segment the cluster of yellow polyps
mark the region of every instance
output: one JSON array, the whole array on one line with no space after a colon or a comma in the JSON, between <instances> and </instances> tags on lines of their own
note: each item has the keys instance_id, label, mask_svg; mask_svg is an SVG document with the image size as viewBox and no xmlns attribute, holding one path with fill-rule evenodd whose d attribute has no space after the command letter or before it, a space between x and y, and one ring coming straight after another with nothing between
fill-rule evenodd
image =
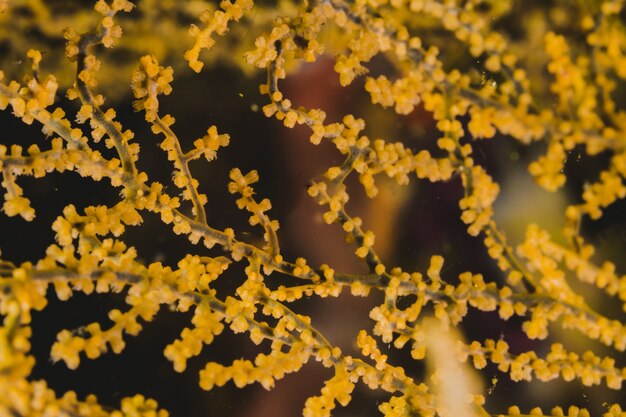
<instances>
[{"instance_id":1,"label":"cluster of yellow polyps","mask_svg":"<svg viewBox=\"0 0 626 417\"><path fill-rule=\"evenodd\" d=\"M72 391L61 396L30 375L36 359L30 354L31 312L46 309L49 286L62 301L76 293L124 293L128 309L109 311L110 324L89 323L79 331L61 330L51 350L52 360L77 368L83 355L92 360L108 351L123 352L126 337L138 335L164 304L182 312L193 310L191 325L163 350L177 372L185 372L188 362L227 330L248 335L254 345L269 341L269 351L225 364L209 361L199 373L199 386L208 391L232 381L239 388L255 382L269 390L288 373L297 372L312 359L335 371L318 394L304 401L304 417L328 417L337 405L347 406L358 383L388 392L390 398L377 407L385 417L419 416L489 415L479 385L472 382L471 369L482 370L490 363L514 381L559 379L621 390L626 371L615 357L574 351L567 338L551 342L550 352L542 356L534 350L514 354L504 339L466 342L452 331L472 309L497 313L499 318L523 317L521 329L529 339L558 338L549 325L559 325L622 353L626 348L626 324L593 309L589 297L570 286L572 278L593 286L626 306L626 276L619 276L615 262L594 260L595 249L579 231L583 219L599 220L607 208L626 198L626 112L616 97L626 80L626 31L623 24L624 1L580 2L580 21L572 23L572 37L542 28L545 79L526 60L522 49L495 27L509 7L481 1L385 0L285 2L269 7L246 0L222 0L218 6L200 1L176 5L201 23L188 28L193 43L184 54L179 44L169 49L141 41L124 43L126 55L136 54L136 69L129 77L136 112L141 111L171 163L174 192L136 168L141 156L139 142L97 90L105 66L97 55L133 37L124 35L152 25L152 19L168 9L170 2L141 2L138 7L153 8L124 19L136 6L127 0L97 1L91 19L77 13L75 25L55 35L65 40L65 50L47 55L32 47L20 53L30 64L21 81L5 81L0 71L0 110L9 110L25 124L40 124L43 134L52 137L48 150L33 144L0 145L4 214L32 221L37 213L17 181L20 176L72 171L96 181L106 178L121 196L115 204L77 208L69 203L52 224L56 240L39 260L18 265L0 257L0 415L34 416L166 417L154 401L139 395L123 399L119 410L107 411L91 395L81 402ZM245 243L234 228L215 228L207 214L208 196L199 192L200 180L192 175L190 164L200 159L211 163L233 139L212 123L189 150L176 133L174 116L160 113L160 96L173 94L174 67L160 65L158 57L181 57L196 74L203 70L202 51L220 48L213 35L229 36L249 50L240 57L229 57L237 66L268 73L258 92L267 99L262 113L288 128L306 126L312 146L325 142L345 160L328 164L308 185L308 195L321 207L323 221L341 229L366 273L339 270L330 264L315 265L300 255L289 261L281 251L278 220L272 218L269 198L257 198L252 186L260 181L259 171L230 168L227 190L235 196L234 206L249 213L249 224L263 231L263 244ZM485 251L501 272L497 277L466 271L448 278L442 256L433 255L424 273L394 266L377 251L376 236L362 217L351 215L352 176L356 176L367 198L379 198L384 176L404 187L415 181L445 182L457 178L459 219L472 237L481 236ZM506 135L524 146L541 140L546 152L528 165L528 172L544 190L557 191L567 182L566 160L575 147L590 158L602 152L610 155L597 177L589 175L580 196L565 209L563 237L552 237L543 226L527 224L525 238L514 248L496 219L494 205L502 186L475 157L477 140L499 140ZM297 107L278 86L303 63L313 62L323 54L332 57L341 87L365 76L362 86L372 103L403 118L420 106L432 116L437 134L430 149L414 149L401 142L367 136L366 121L346 112L329 123L324 109ZM292 303L305 297L338 297L346 287L354 297L382 293L383 301L370 310L371 330L355 330L356 353L345 352L317 329L311 318L291 309ZM123 241L127 227L140 227L145 212L151 212L198 248L171 266L143 262ZM430 366L429 377L419 382L386 351L408 348L413 358ZM56 76L44 73L46 60L63 54L75 72L72 85L60 88ZM245 263L244 283L225 295L215 285L232 263ZM68 98L79 103L73 120L57 103L62 88ZM24 33L11 33L6 17L0 14L0 39L23 39ZM620 403L605 406L604 417L624 417ZM46 5L35 1L25 7L35 16L46 16ZM36 24L45 37L55 30L54 22L44 18ZM369 77L374 57L392 69ZM564 409L556 406L549 415L535 407L529 415L566 416ZM0 13L18 13L13 4L0 1ZM570 406L567 417L588 416L588 411ZM456 381L461 392L446 390L441 381ZM272 274L282 274L290 281L274 286ZM211 258L206 251L218 245L225 253ZM478 78L463 60L478 64ZM455 56L448 43L469 56ZM505 415L523 415L515 405ZM145 52L140 45L154 45L157 50Z\"/></svg>"}]
</instances>

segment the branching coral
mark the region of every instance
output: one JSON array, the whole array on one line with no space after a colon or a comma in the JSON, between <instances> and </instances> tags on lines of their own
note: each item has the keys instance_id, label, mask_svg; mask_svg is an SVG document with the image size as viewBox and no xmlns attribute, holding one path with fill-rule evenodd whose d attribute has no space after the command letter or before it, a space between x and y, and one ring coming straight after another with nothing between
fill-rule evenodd
<instances>
[{"instance_id":1,"label":"branching coral","mask_svg":"<svg viewBox=\"0 0 626 417\"><path fill-rule=\"evenodd\" d=\"M508 14L488 1L382 0L322 0L270 7L237 0L195 14L188 51L166 42L147 55L129 41L146 19L157 19L127 0L97 1L93 11L70 14L62 21L82 26L86 19L91 28L64 28L66 66L76 70L72 85L60 91L56 76L45 71L47 56L33 47L22 52L30 64L21 81L7 81L0 71L0 107L28 125L35 124L52 140L44 151L35 143L0 145L4 215L33 222L37 211L19 182L21 176L43 177L53 172L73 171L96 182L105 178L120 196L112 205L66 206L51 225L57 239L37 261L18 264L0 257L0 314L0 416L166 416L154 401L139 395L123 399L119 411L103 407L92 396L80 401L72 391L62 396L31 375L36 358L30 353L31 313L46 309L53 288L59 300L67 300L75 293L124 293L127 308L110 310L108 323L88 323L81 331L62 330L51 349L50 357L72 369L109 351L121 354L129 336L137 336L165 304L191 315L191 324L163 352L178 373L226 330L247 335L256 346L268 341L269 351L228 364L210 360L199 373L199 387L210 391L231 382L239 388L256 383L269 390L285 376L315 360L333 371L319 393L304 401L304 417L328 417L338 405L347 407L357 386L384 391L388 397L377 407L384 416L522 415L583 416L590 412L574 406L545 413L536 407L523 415L517 406L492 411L470 369L481 370L489 365L514 381L555 380L622 390L626 328L623 317L600 311L579 285L592 285L626 309L626 276L619 275L615 262L601 260L581 230L582 221L597 220L626 197L626 115L620 95L626 87L626 36L623 1L614 0L578 6L579 18L571 21L570 33L544 33L545 74L536 73L497 23ZM248 225L261 228L262 239L250 243L236 227L220 228L210 214L211 196L201 191L201 179L191 171L195 160L214 161L232 141L244 140L222 132L218 119L189 147L162 103L163 97L174 93L174 67L161 65L159 57L186 61L197 77L203 77L204 57L239 25L257 36L253 41L231 35L250 48L242 57L232 57L232 63L267 74L258 91L267 100L262 113L289 128L306 127L311 145L332 146L344 162L327 162L323 171L309 182L308 195L321 207L323 222L341 229L366 273L313 263L284 251L271 202L255 193L261 174L234 167L222 174L238 209L248 212ZM469 235L479 240L494 265L491 274L465 271L453 276L445 271L443 257L429 252L430 265L422 272L401 267L378 252L374 233L348 202L361 189L369 199L378 199L386 178L398 184L459 182L458 213ZM554 193L566 185L566 158L575 148L589 157L602 153L607 159L598 176L585 176L585 185L564 211L561 237L536 224L527 224L525 238L514 248L493 209L502 187L478 155L484 141L513 139L523 148L541 142L546 150L527 169L541 188ZM296 107L282 86L301 64L313 62L332 55L340 86L359 84L374 104L400 118L422 108L432 119L438 136L420 150L389 138L368 137L366 120L346 113L333 123L322 108ZM384 299L368 313L372 326L354 333L354 353L330 340L307 315L299 313L297 301L306 297L338 297L346 287L356 297L378 292ZM173 167L171 188L139 170L145 138L137 138L103 97L112 84L132 90L134 111L141 112ZM125 240L128 228L139 227L152 212L177 235L185 236L196 250L171 265L144 261ZM496 312L502 322L518 316L527 339L550 340L549 352L518 351L502 338L468 342L449 329L461 325L471 310ZM131 77L100 85L101 55L120 44L134 57ZM20 49L25 37L9 34L9 15L19 16L21 6L44 12L43 4L1 3L3 40L19 39L15 47ZM571 331L605 345L611 353L580 352L559 329ZM430 364L426 378L394 362L392 351L406 348L414 360ZM236 263L245 266L244 282L229 294L217 285ZM478 62L478 78L440 40L463 46L469 60ZM34 23L47 37L54 36L55 27L36 13ZM603 416L626 415L619 403L606 405ZM375 59L388 68L374 76ZM458 392L444 388L447 381L456 380ZM193 14L193 6L180 6L181 15ZM75 103L58 104L62 93ZM325 245L311 236L310 245Z\"/></svg>"}]
</instances>

